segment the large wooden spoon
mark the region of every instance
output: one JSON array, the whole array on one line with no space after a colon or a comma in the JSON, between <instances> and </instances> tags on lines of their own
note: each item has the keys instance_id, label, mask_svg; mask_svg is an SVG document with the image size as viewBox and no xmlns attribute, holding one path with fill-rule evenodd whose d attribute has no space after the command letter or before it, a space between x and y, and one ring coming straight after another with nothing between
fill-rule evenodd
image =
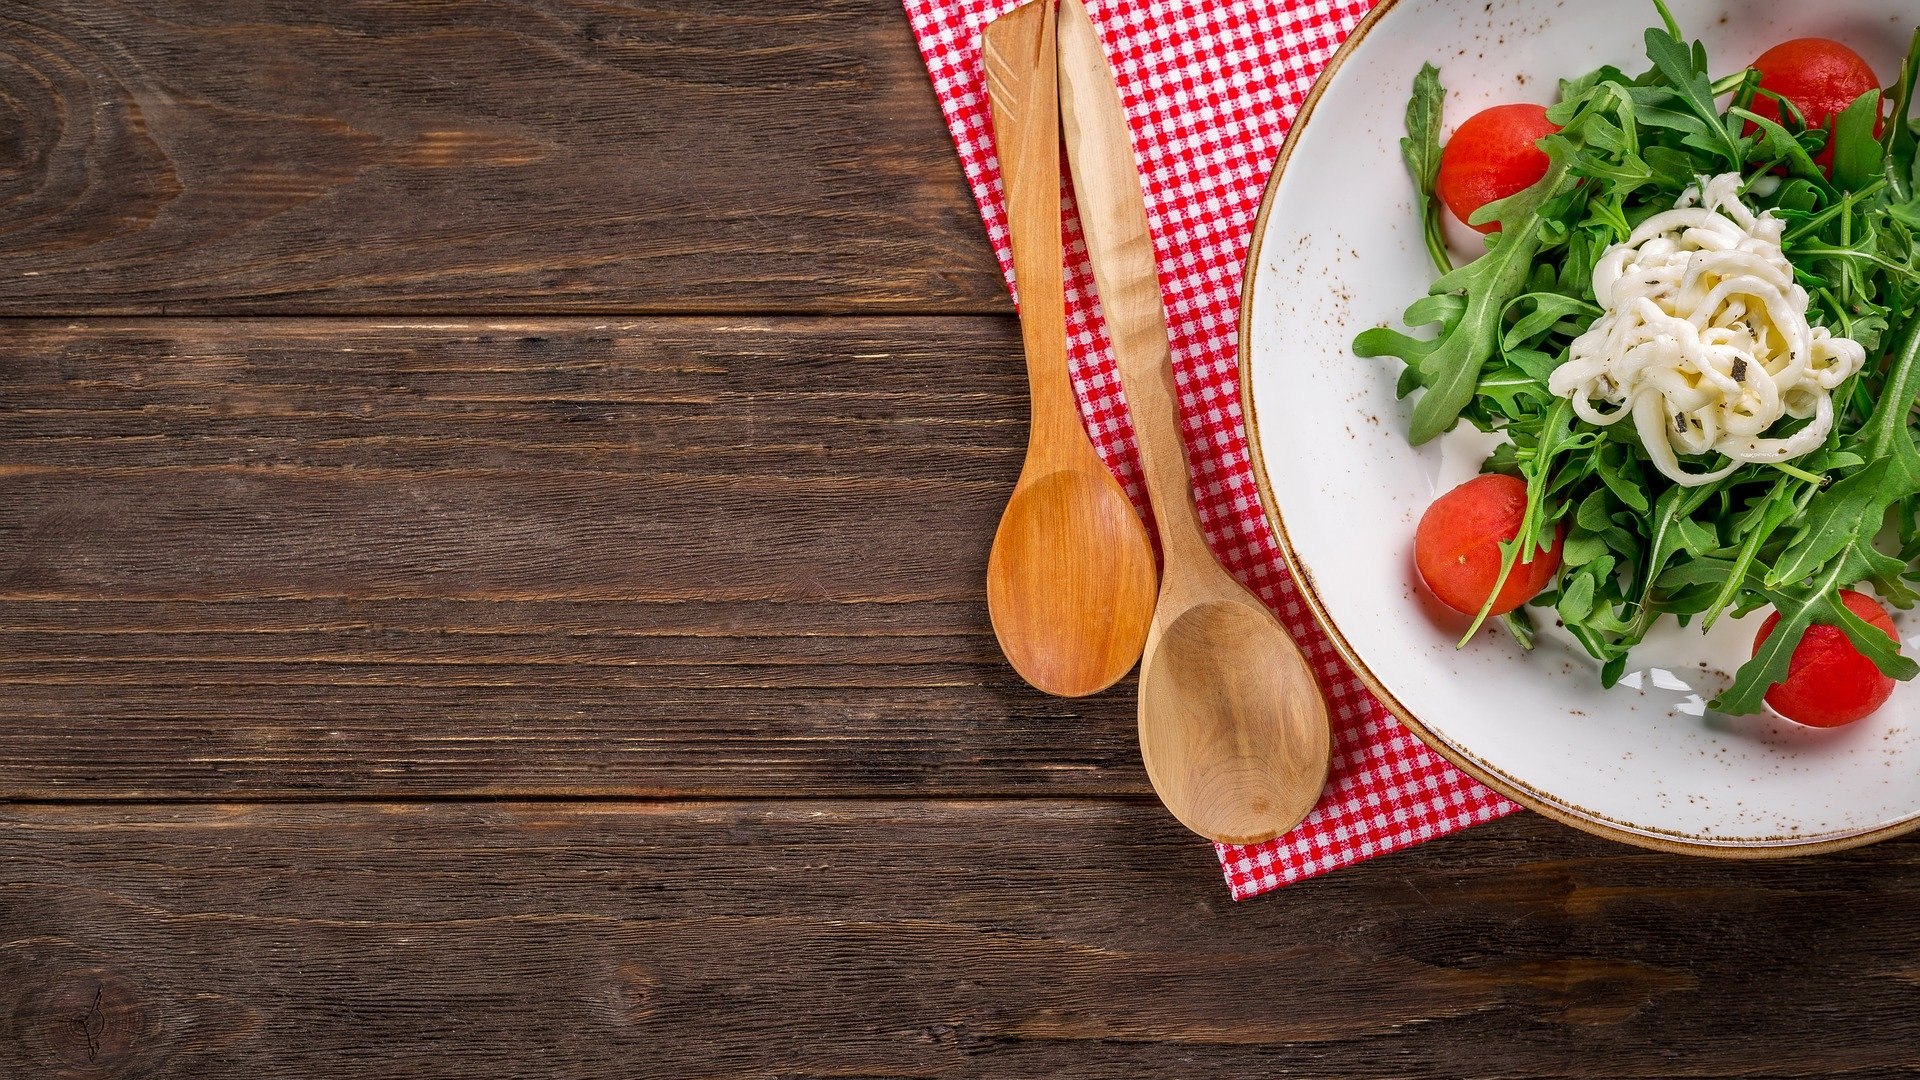
<instances>
[{"instance_id":1,"label":"large wooden spoon","mask_svg":"<svg viewBox=\"0 0 1920 1080\"><path fill-rule=\"evenodd\" d=\"M1080 216L1145 471L1165 562L1162 587L1142 663L1138 722L1143 759L1154 787L1171 812L1192 831L1224 843L1256 843L1288 831L1314 807L1323 789L1329 763L1329 720L1324 702L1304 656L1265 605L1218 565L1205 541L1192 498L1186 450L1180 432L1162 299L1140 183L1117 90L1094 30L1079 0L1062 0L1058 31L1064 131Z\"/></svg>"},{"instance_id":2,"label":"large wooden spoon","mask_svg":"<svg viewBox=\"0 0 1920 1080\"><path fill-rule=\"evenodd\" d=\"M1050 694L1077 698L1103 690L1121 678L1141 655L1156 597L1157 573L1151 538L1126 495L1091 445L1083 426L1069 376L1066 348L1060 202L1060 152L1055 50L1055 11L1052 0L1035 0L990 23L984 32L984 53L995 140L1005 186L1021 321L1031 394L1031 427L1025 464L996 531L987 569L988 606L996 637L1012 666L1032 685Z\"/></svg>"}]
</instances>

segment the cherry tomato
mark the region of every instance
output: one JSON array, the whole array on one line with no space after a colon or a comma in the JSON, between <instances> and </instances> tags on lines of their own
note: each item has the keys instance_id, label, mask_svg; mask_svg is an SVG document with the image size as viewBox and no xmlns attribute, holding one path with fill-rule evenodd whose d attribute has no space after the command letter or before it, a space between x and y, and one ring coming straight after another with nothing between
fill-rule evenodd
<instances>
[{"instance_id":1,"label":"cherry tomato","mask_svg":"<svg viewBox=\"0 0 1920 1080\"><path fill-rule=\"evenodd\" d=\"M1415 535L1415 563L1421 577L1431 592L1446 605L1461 613L1478 614L1498 579L1502 556L1498 545L1517 536L1526 508L1526 484L1514 476L1488 473L1474 478L1435 499L1422 517ZM1546 552L1521 553L1532 561L1517 561L1489 611L1493 616L1511 612L1548 586L1560 566L1563 530L1557 530Z\"/></svg>"},{"instance_id":2,"label":"cherry tomato","mask_svg":"<svg viewBox=\"0 0 1920 1080\"><path fill-rule=\"evenodd\" d=\"M1787 719L1813 727L1839 727L1870 715L1890 698L1895 680L1881 673L1870 659L1861 654L1838 627L1816 623L1808 628L1790 659L1787 679L1772 686L1765 696L1766 702ZM1898 640L1891 617L1875 600L1858 592L1844 589L1840 595L1845 607L1870 624ZM1753 643L1756 653L1780 620L1778 611L1765 620Z\"/></svg>"},{"instance_id":3,"label":"cherry tomato","mask_svg":"<svg viewBox=\"0 0 1920 1080\"><path fill-rule=\"evenodd\" d=\"M1882 85L1870 66L1857 53L1839 42L1822 38L1803 38L1786 41L1766 51L1751 64L1760 72L1759 87L1788 100L1802 113L1808 127L1831 130L1832 121L1861 95ZM1783 110L1778 100L1763 94L1755 94L1751 108L1755 114L1781 122ZM1823 171L1830 173L1834 149L1831 141L1813 158ZM1876 118L1875 135L1881 132L1881 122Z\"/></svg>"},{"instance_id":4,"label":"cherry tomato","mask_svg":"<svg viewBox=\"0 0 1920 1080\"><path fill-rule=\"evenodd\" d=\"M1538 104L1521 103L1496 106L1479 112L1460 125L1443 148L1436 181L1437 194L1463 224L1482 206L1522 191L1540 179L1550 167L1549 157L1535 143L1560 129L1546 118L1546 110ZM1471 226L1484 234L1498 230L1497 221Z\"/></svg>"}]
</instances>

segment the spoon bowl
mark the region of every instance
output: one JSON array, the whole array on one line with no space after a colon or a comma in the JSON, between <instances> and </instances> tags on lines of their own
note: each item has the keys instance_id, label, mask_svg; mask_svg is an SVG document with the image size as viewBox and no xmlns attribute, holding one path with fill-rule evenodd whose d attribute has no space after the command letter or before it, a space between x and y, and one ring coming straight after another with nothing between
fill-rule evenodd
<instances>
[{"instance_id":1,"label":"spoon bowl","mask_svg":"<svg viewBox=\"0 0 1920 1080\"><path fill-rule=\"evenodd\" d=\"M1231 599L1213 598L1182 609L1176 604L1164 630L1151 634L1141 666L1139 739L1149 779L1172 813L1190 830L1223 843L1256 843L1287 831L1314 807L1324 784L1330 755L1329 730L1324 704L1298 647L1265 609Z\"/></svg>"},{"instance_id":2,"label":"spoon bowl","mask_svg":"<svg viewBox=\"0 0 1920 1080\"><path fill-rule=\"evenodd\" d=\"M993 628L1003 653L1028 682L1046 693L1072 698L1104 691L1126 674L1140 654L1158 595L1158 575L1150 537L1123 490L1096 458L1089 466L1044 473L1018 484L1000 520L987 566L987 600Z\"/></svg>"}]
</instances>

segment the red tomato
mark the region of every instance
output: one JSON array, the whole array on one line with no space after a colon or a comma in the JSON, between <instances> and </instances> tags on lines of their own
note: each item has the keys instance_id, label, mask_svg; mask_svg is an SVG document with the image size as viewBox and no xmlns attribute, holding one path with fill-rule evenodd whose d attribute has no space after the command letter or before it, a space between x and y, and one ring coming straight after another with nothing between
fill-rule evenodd
<instances>
[{"instance_id":1,"label":"red tomato","mask_svg":"<svg viewBox=\"0 0 1920 1080\"><path fill-rule=\"evenodd\" d=\"M1504 473L1476 476L1435 500L1422 517L1415 535L1415 563L1423 581L1437 598L1458 612L1477 614L1497 582L1502 558L1498 545L1517 536L1526 508L1526 483ZM1557 530L1547 551L1521 554L1532 561L1517 561L1489 611L1493 615L1502 615L1522 605L1549 585L1560 565L1563 530Z\"/></svg>"},{"instance_id":2,"label":"red tomato","mask_svg":"<svg viewBox=\"0 0 1920 1080\"><path fill-rule=\"evenodd\" d=\"M1560 129L1546 119L1546 110L1538 104L1523 103L1495 106L1479 112L1460 125L1443 148L1436 181L1437 194L1463 224L1482 206L1522 191L1540 179L1550 167L1549 157L1535 143ZM1498 229L1496 221L1472 227L1485 234Z\"/></svg>"},{"instance_id":3,"label":"red tomato","mask_svg":"<svg viewBox=\"0 0 1920 1080\"><path fill-rule=\"evenodd\" d=\"M1759 87L1787 99L1802 113L1809 128L1826 128L1831 136L1831 122L1861 95L1882 85L1870 66L1857 53L1839 42L1822 38L1802 38L1786 41L1766 51L1751 64L1760 72ZM1783 111L1778 100L1756 93L1751 108L1755 114L1780 122ZM1813 160L1830 174L1834 147L1830 141ZM1875 134L1881 133L1881 123L1876 119Z\"/></svg>"},{"instance_id":4,"label":"red tomato","mask_svg":"<svg viewBox=\"0 0 1920 1080\"><path fill-rule=\"evenodd\" d=\"M1855 648L1838 627L1818 624L1809 627L1790 659L1787 679L1770 687L1764 699L1785 718L1813 727L1837 727L1857 721L1878 709L1890 697L1895 683ZM1891 617L1874 599L1855 591L1843 590L1840 599L1851 612L1898 640ZM1756 652L1780 620L1778 611L1765 620L1753 644Z\"/></svg>"}]
</instances>

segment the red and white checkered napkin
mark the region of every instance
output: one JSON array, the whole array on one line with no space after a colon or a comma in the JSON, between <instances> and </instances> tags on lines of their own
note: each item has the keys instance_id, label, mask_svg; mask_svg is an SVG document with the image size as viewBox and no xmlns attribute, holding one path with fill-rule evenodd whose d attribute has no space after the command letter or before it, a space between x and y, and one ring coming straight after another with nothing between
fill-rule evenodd
<instances>
[{"instance_id":1,"label":"red and white checkered napkin","mask_svg":"<svg viewBox=\"0 0 1920 1080\"><path fill-rule=\"evenodd\" d=\"M1330 787L1310 817L1288 835L1262 845L1217 847L1229 888L1238 899L1501 816L1517 808L1426 749L1376 701L1341 660L1300 600L1261 510L1241 421L1236 364L1236 321L1241 272L1262 189L1289 124L1326 59L1371 5L1367 0L1258 0L1225 4L1185 0L1090 0L1089 9L1115 71L1144 178L1201 521L1222 563L1276 610L1322 678L1335 724ZM1003 270L1011 280L1010 250L979 51L982 27L1019 0L903 0ZM1095 292L1076 220L1069 211L1067 303L1072 371L1092 439L1138 505L1145 505L1128 415L1102 323L1095 316Z\"/></svg>"}]
</instances>

